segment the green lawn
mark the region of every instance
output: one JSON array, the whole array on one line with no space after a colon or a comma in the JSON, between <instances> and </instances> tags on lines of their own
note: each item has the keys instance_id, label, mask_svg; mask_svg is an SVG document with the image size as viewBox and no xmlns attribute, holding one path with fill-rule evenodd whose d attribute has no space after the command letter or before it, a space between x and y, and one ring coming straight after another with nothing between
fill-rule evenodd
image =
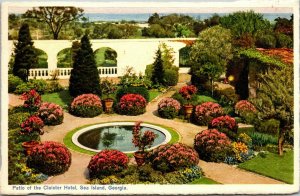
<instances>
[{"instance_id":1,"label":"green lawn","mask_svg":"<svg viewBox=\"0 0 300 196\"><path fill-rule=\"evenodd\" d=\"M293 155L294 151L290 150L290 151L285 152L283 156L281 157L277 154L271 153L267 154L265 158L261 157L262 156L257 156L254 158L239 165L240 168L247 170L266 176L285 182L291 184L293 183L293 172L294 174L293 165Z\"/></svg>"},{"instance_id":2,"label":"green lawn","mask_svg":"<svg viewBox=\"0 0 300 196\"><path fill-rule=\"evenodd\" d=\"M154 90L149 90L149 103L151 101L159 95L162 94L158 91Z\"/></svg>"},{"instance_id":3,"label":"green lawn","mask_svg":"<svg viewBox=\"0 0 300 196\"><path fill-rule=\"evenodd\" d=\"M193 181L190 183L188 184L222 184L220 183L215 181L209 178L203 177L198 179L197 179Z\"/></svg>"},{"instance_id":4,"label":"green lawn","mask_svg":"<svg viewBox=\"0 0 300 196\"><path fill-rule=\"evenodd\" d=\"M202 95L198 95L197 98L198 103L211 102L213 102L217 103L217 101L213 98L209 96Z\"/></svg>"},{"instance_id":5,"label":"green lawn","mask_svg":"<svg viewBox=\"0 0 300 196\"><path fill-rule=\"evenodd\" d=\"M73 99L70 95L68 90L64 90L59 92L47 94L42 95L42 101L48 102L55 103L61 106L61 107L65 107L69 105Z\"/></svg>"}]
</instances>

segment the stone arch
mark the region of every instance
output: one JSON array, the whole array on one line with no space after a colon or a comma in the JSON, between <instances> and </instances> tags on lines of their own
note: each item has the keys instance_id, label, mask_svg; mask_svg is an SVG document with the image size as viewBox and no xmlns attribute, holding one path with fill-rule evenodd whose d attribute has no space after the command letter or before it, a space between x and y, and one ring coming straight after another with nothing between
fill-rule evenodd
<instances>
[{"instance_id":1,"label":"stone arch","mask_svg":"<svg viewBox=\"0 0 300 196\"><path fill-rule=\"evenodd\" d=\"M72 60L71 47L67 48L65 48L61 50L57 53L57 68L71 68L72 66L72 62L73 64Z\"/></svg>"},{"instance_id":2,"label":"stone arch","mask_svg":"<svg viewBox=\"0 0 300 196\"><path fill-rule=\"evenodd\" d=\"M181 47L183 48L179 49L179 67L190 67L191 65L189 63L189 59L191 48L191 46L184 46L186 47Z\"/></svg>"},{"instance_id":3,"label":"stone arch","mask_svg":"<svg viewBox=\"0 0 300 196\"><path fill-rule=\"evenodd\" d=\"M100 48L99 48L94 51L96 63L97 67L117 67L117 52L113 49L109 47L102 47Z\"/></svg>"}]
</instances>

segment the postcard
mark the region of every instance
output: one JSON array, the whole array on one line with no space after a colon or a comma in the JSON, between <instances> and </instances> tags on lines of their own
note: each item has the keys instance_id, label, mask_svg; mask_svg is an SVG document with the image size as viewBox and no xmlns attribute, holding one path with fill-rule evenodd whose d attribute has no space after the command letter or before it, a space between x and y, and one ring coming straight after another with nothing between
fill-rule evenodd
<instances>
[{"instance_id":1,"label":"postcard","mask_svg":"<svg viewBox=\"0 0 300 196\"><path fill-rule=\"evenodd\" d=\"M108 195L147 194L299 194L299 0L248 1L137 1L125 0L96 2L54 1L41 2L23 1L6 1L1 4L1 178L0 193L20 195L35 194Z\"/></svg>"}]
</instances>

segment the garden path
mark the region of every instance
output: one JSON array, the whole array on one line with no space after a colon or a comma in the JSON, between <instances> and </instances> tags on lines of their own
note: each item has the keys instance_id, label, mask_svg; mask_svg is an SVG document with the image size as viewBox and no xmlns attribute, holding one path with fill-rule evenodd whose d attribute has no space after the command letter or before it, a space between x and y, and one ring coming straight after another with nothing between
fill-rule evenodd
<instances>
[{"instance_id":1,"label":"garden path","mask_svg":"<svg viewBox=\"0 0 300 196\"><path fill-rule=\"evenodd\" d=\"M162 98L169 97L178 89L186 83L180 83L175 87L173 87L150 102L147 106L147 111L145 114L137 116L127 116L114 114L110 115L105 114L92 118L79 118L69 114L70 113L65 113L64 118L64 123L57 126L49 126L45 127L45 133L41 138L42 141L57 141L63 143L63 138L69 131L81 126L88 124L99 123L113 121L138 121L142 120L146 122L165 125L173 128L179 132L181 137L181 142L193 147L193 142L195 134L207 128L203 126L199 126L179 120L171 120L158 117L157 111L157 104ZM256 174L222 163L215 163L200 161L199 165L203 170L207 177L223 184L281 184L282 182ZM91 157L90 155L79 153L80 152L71 151L72 155L72 163L68 171L61 175L53 176L43 183L46 184L82 184L87 183L87 175L88 177L87 166ZM10 94L9 97L9 105L14 106L22 104L15 96ZM135 162L132 158L130 162Z\"/></svg>"}]
</instances>

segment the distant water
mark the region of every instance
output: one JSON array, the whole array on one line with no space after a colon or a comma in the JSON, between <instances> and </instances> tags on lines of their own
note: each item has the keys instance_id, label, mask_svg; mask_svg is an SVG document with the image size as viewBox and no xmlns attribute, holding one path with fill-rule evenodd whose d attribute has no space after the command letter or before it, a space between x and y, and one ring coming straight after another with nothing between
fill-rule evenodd
<instances>
[{"instance_id":1,"label":"distant water","mask_svg":"<svg viewBox=\"0 0 300 196\"><path fill-rule=\"evenodd\" d=\"M123 20L130 21L142 22L146 22L148 19L152 14L153 13L141 13L135 14L137 13L121 14L117 14L97 13L87 13L83 15L88 18L90 22L101 21L119 21ZM270 22L274 22L274 18L280 17L290 19L291 13L263 13L264 18L268 19ZM187 15L192 17L196 19L200 19L203 20L211 17L214 13L179 13L182 14ZM223 16L227 14L228 13L218 13L218 15ZM161 14L160 12L160 16L166 15L170 14Z\"/></svg>"}]
</instances>

